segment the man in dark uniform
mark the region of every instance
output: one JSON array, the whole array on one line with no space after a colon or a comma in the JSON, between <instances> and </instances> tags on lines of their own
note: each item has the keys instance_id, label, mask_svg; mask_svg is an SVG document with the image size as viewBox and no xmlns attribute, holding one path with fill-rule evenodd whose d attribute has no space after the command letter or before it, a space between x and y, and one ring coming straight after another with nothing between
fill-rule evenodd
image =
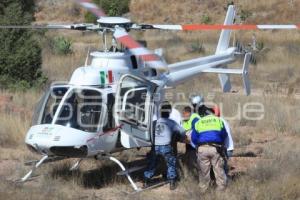
<instances>
[{"instance_id":1,"label":"man in dark uniform","mask_svg":"<svg viewBox=\"0 0 300 200\"><path fill-rule=\"evenodd\" d=\"M169 118L172 108L168 102L164 102L161 108L161 116L156 122L155 129L154 142L154 146L151 152L149 162L147 169L144 173L144 177L145 181L144 183L144 187L147 187L151 178L152 178L155 172L157 157L159 155L163 156L167 164L167 178L170 183L170 189L173 190L176 188L176 180L177 176L176 167L176 158L174 154L173 149L171 145L172 138L174 134L178 134L181 138L185 138L185 130L178 124L174 121Z\"/></svg>"}]
</instances>

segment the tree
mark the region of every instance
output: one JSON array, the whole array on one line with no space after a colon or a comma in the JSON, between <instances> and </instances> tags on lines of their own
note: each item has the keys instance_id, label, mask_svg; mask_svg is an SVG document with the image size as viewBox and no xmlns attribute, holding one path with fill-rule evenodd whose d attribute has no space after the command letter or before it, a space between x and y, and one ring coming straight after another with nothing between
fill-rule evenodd
<instances>
[{"instance_id":1,"label":"tree","mask_svg":"<svg viewBox=\"0 0 300 200\"><path fill-rule=\"evenodd\" d=\"M37 81L43 77L41 70L41 49L38 42L35 37L32 30L16 29L0 29L0 88L6 88L16 84L25 87L32 87ZM0 25L30 25L34 20L34 11L35 7L34 0L1 0L0 5Z\"/></svg>"}]
</instances>

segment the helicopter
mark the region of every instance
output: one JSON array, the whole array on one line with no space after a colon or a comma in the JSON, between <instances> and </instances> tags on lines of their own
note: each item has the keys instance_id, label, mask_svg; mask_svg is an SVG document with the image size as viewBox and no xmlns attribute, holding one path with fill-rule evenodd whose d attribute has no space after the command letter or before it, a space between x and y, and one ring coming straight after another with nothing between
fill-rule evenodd
<instances>
[{"instance_id":1,"label":"helicopter","mask_svg":"<svg viewBox=\"0 0 300 200\"><path fill-rule=\"evenodd\" d=\"M85 65L76 69L73 73L68 83L62 84L52 84L40 100L34 113L32 125L26 135L25 141L26 145L31 151L43 155L40 160L26 162L34 167L18 182L28 181L38 167L45 163L71 158L79 159L69 170L74 170L78 168L82 160L87 158L108 159L118 164L135 190L140 190L129 174L134 170L127 169L117 158L113 157L113 153L128 149L146 147L151 147L153 139L153 122L158 116L158 107L163 100L166 88L176 86L203 73L213 73L218 74L223 93L231 91L230 75L241 75L246 95L250 95L249 66L252 53L248 52L243 54L244 61L241 69L228 69L227 65L237 61L241 54L236 47L229 47L231 30L270 29L300 28L293 25L234 25L235 9L234 5L229 6L223 25L170 25L148 24L137 24L124 17L107 17L101 8L88 0L76 0L76 2L98 17L97 24L84 23L80 24L58 25L59 24L46 25L18 26L0 26L0 28L17 29L21 28L28 29L62 29L82 31L90 31L101 33L103 37L104 49L98 51L90 52ZM167 64L159 50L151 51L135 40L129 34L129 30L154 30L186 30L221 30L219 41L214 55L192 59L171 64ZM111 48L108 48L108 34L112 34Z\"/></svg>"}]
</instances>

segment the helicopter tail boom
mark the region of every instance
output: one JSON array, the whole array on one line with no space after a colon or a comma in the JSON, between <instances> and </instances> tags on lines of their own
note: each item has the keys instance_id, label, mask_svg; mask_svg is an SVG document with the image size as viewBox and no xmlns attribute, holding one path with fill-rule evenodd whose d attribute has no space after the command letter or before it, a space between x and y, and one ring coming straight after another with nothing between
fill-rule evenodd
<instances>
[{"instance_id":1,"label":"helicopter tail boom","mask_svg":"<svg viewBox=\"0 0 300 200\"><path fill-rule=\"evenodd\" d=\"M192 59L192 60L175 63L168 66L170 72L167 76L168 81L166 85L173 86L177 85L185 81L197 76L203 72L208 69L226 65L235 61L236 57L235 59L234 53L236 49L234 48L228 48L227 50L222 52L221 54L204 57L200 58Z\"/></svg>"},{"instance_id":2,"label":"helicopter tail boom","mask_svg":"<svg viewBox=\"0 0 300 200\"><path fill-rule=\"evenodd\" d=\"M182 82L198 75L204 72L207 73L218 73L221 86L223 92L230 92L231 90L230 74L242 75L245 90L245 94L248 95L250 94L250 82L248 76L248 70L249 62L251 57L251 53L247 53L244 58L244 63L242 69L227 69L227 65L235 61L236 59L235 52L236 54L236 48L232 47L233 48L229 47L231 30L229 29L223 29L220 36L216 50L215 54L210 56L200 58L192 59L192 60L175 63L168 66L170 73L168 76L168 81L167 86L176 85ZM224 26L233 24L235 16L235 11L234 6L230 5L228 9L224 23Z\"/></svg>"}]
</instances>

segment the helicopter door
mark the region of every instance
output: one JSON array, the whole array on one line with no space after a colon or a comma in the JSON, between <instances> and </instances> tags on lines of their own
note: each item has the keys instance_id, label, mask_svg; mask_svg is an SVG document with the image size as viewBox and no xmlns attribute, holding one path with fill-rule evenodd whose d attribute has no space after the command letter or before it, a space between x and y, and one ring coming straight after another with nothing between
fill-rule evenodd
<instances>
[{"instance_id":1,"label":"helicopter door","mask_svg":"<svg viewBox=\"0 0 300 200\"><path fill-rule=\"evenodd\" d=\"M153 99L155 91L157 87L155 83L139 77L131 75L123 75L121 78L117 88L116 97L115 111L116 121L118 125L122 125L121 134L121 142L123 146L127 148L131 148L151 145L152 120L153 106Z\"/></svg>"}]
</instances>

